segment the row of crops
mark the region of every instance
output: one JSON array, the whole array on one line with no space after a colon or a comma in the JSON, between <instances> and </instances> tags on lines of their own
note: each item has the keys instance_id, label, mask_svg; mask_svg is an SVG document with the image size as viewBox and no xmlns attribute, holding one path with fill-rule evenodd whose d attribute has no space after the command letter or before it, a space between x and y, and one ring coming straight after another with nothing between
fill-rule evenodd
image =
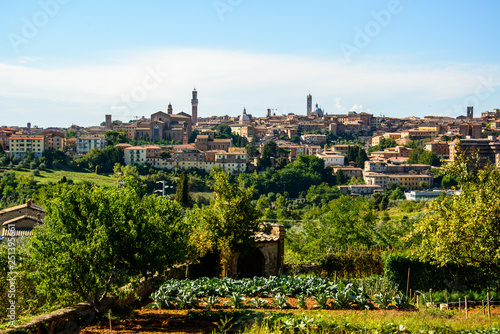
<instances>
[{"instance_id":1,"label":"row of crops","mask_svg":"<svg viewBox=\"0 0 500 334\"><path fill-rule=\"evenodd\" d=\"M337 283L323 277L292 277L286 276L276 277L272 276L268 278L258 277L237 280L228 278L221 279L215 278L201 278L194 280L182 280L172 279L163 284L151 297L157 308L175 308L179 309L201 307L213 308L219 306L227 306L237 309L248 307L257 308L276 307L281 309L291 307L288 298L296 298L298 308L306 308L306 300L311 297L315 302L314 307L324 309L345 309L354 308L359 309L392 308L407 309L411 307L409 298L401 293L394 295L390 292L383 292L370 296L362 288L353 284ZM227 299L222 305L220 297Z\"/></svg>"}]
</instances>

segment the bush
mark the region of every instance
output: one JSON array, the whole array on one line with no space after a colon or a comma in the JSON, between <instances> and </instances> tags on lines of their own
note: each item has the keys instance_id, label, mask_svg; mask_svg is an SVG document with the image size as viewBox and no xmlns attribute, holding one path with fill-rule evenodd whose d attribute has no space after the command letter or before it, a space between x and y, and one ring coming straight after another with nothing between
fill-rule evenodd
<instances>
[{"instance_id":1,"label":"bush","mask_svg":"<svg viewBox=\"0 0 500 334\"><path fill-rule=\"evenodd\" d=\"M32 172L32 175L35 176L40 176L40 171L38 169L34 169Z\"/></svg>"},{"instance_id":2,"label":"bush","mask_svg":"<svg viewBox=\"0 0 500 334\"><path fill-rule=\"evenodd\" d=\"M384 271L384 263L381 255L382 251L378 250L354 250L350 249L345 252L339 252L327 254L321 261L320 266L320 270L327 272L330 276L334 276L336 272L338 278L368 277L374 275L382 275Z\"/></svg>"},{"instance_id":3,"label":"bush","mask_svg":"<svg viewBox=\"0 0 500 334\"><path fill-rule=\"evenodd\" d=\"M411 259L404 253L397 253L395 254L385 254L383 257L385 265L384 269L386 277L397 286L402 291L406 290L408 275L408 267L410 270L409 289L415 290L428 291L429 289L438 290L460 291L469 290L482 290L487 289L494 290L498 290L498 269L492 268L485 268L469 266L461 266L454 264L450 264L440 267L439 266L417 260Z\"/></svg>"}]
</instances>

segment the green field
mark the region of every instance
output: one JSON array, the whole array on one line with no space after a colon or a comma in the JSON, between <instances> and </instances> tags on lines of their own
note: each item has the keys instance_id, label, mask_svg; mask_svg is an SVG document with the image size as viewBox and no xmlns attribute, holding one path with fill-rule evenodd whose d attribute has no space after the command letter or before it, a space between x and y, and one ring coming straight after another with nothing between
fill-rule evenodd
<instances>
[{"instance_id":1,"label":"green field","mask_svg":"<svg viewBox=\"0 0 500 334\"><path fill-rule=\"evenodd\" d=\"M58 183L64 175L68 180L72 179L74 183L90 182L100 186L109 187L117 187L117 177L113 175L103 175L91 173L76 172L69 170L40 170L40 176L35 176L34 178L39 184ZM14 173L19 176L24 175L32 175L32 171L28 169L17 170L3 169L2 168L2 172L8 170Z\"/></svg>"}]
</instances>

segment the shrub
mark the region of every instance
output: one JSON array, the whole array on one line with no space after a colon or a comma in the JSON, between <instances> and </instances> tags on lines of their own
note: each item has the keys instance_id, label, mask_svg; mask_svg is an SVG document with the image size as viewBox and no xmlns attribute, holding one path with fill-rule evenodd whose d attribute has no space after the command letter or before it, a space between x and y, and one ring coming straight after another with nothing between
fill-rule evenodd
<instances>
[{"instance_id":1,"label":"shrub","mask_svg":"<svg viewBox=\"0 0 500 334\"><path fill-rule=\"evenodd\" d=\"M429 289L440 290L462 291L467 289L476 290L480 290L487 289L496 290L498 286L498 278L497 271L493 268L485 268L469 266L461 266L454 264L450 264L440 267L432 264L409 258L407 254L403 253L384 255L385 268L384 269L386 277L397 286L399 290L404 291L406 290L408 275L408 267L410 270L409 289L415 290L428 291Z\"/></svg>"},{"instance_id":2,"label":"shrub","mask_svg":"<svg viewBox=\"0 0 500 334\"><path fill-rule=\"evenodd\" d=\"M384 263L382 257L382 251L378 250L369 250L365 251L361 250L354 250L350 249L344 252L339 252L327 254L322 260L320 264L320 269L327 272L332 277L336 271L338 277L344 278L349 277L367 277L373 275L382 275L384 271Z\"/></svg>"}]
</instances>

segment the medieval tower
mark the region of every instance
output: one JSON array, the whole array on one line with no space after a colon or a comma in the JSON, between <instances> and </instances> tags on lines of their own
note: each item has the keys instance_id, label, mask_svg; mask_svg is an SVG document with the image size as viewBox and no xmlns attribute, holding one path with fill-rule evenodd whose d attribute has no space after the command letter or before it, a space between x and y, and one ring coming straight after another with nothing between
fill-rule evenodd
<instances>
[{"instance_id":1,"label":"medieval tower","mask_svg":"<svg viewBox=\"0 0 500 334\"><path fill-rule=\"evenodd\" d=\"M312 98L311 94L308 94L307 99L307 116L311 115L312 109Z\"/></svg>"},{"instance_id":2,"label":"medieval tower","mask_svg":"<svg viewBox=\"0 0 500 334\"><path fill-rule=\"evenodd\" d=\"M194 89L192 93L192 101L191 99L192 107L192 124L195 125L197 124L197 120L198 118L197 114L198 110L197 111L198 105L197 92L195 88Z\"/></svg>"}]
</instances>

